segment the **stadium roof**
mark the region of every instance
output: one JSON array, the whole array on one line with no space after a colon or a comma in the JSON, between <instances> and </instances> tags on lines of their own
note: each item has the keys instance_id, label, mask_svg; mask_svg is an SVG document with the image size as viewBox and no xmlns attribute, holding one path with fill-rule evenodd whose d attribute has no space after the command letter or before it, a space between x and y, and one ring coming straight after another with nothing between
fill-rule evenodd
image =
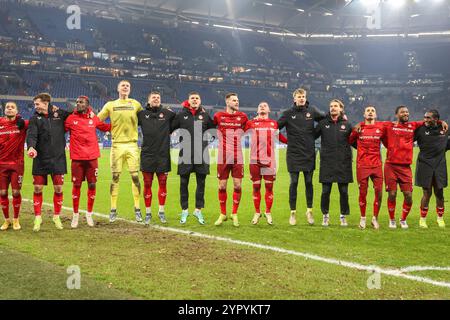
<instances>
[{"instance_id":1,"label":"stadium roof","mask_svg":"<svg viewBox=\"0 0 450 320\"><path fill-rule=\"evenodd\" d=\"M289 34L341 34L352 35L376 33L397 33L450 31L450 0L292 0L79 0L75 1L86 11L94 12L99 15L112 18L127 19L131 17L135 20L150 19L159 19L168 24L172 23L176 26L180 22L188 22L196 24L204 24L224 26L234 28L283 32ZM46 2L61 6L73 4L74 0L51 0ZM34 0L30 0L27 2L41 2Z\"/></svg>"}]
</instances>

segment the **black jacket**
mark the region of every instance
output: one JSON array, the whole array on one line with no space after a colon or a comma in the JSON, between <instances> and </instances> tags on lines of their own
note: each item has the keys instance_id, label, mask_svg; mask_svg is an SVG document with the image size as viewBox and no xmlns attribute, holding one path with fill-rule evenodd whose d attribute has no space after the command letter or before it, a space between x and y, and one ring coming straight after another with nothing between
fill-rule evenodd
<instances>
[{"instance_id":1,"label":"black jacket","mask_svg":"<svg viewBox=\"0 0 450 320\"><path fill-rule=\"evenodd\" d=\"M154 108L148 106L143 110L137 113L138 123L141 127L143 137L143 141L141 149L141 171L146 172L150 172L163 173L171 171L170 143L171 125L176 113L169 109L161 106Z\"/></svg>"},{"instance_id":2,"label":"black jacket","mask_svg":"<svg viewBox=\"0 0 450 320\"><path fill-rule=\"evenodd\" d=\"M341 117L335 123L328 114L324 120L320 121L315 130L315 134L316 138L321 137L320 160L320 168L319 181L322 183L330 183L334 182L343 183L348 183L353 182L352 167L352 151L351 146L349 143L349 137L353 128L350 123Z\"/></svg>"},{"instance_id":3,"label":"black jacket","mask_svg":"<svg viewBox=\"0 0 450 320\"><path fill-rule=\"evenodd\" d=\"M418 186L427 188L431 186L433 177L435 177L438 188L443 188L447 186L447 176L446 151L450 146L448 138L449 136L448 132L444 132L442 125L432 126L426 126L424 125L416 130L414 138L417 142L420 149L417 159L415 177L415 185Z\"/></svg>"},{"instance_id":4,"label":"black jacket","mask_svg":"<svg viewBox=\"0 0 450 320\"><path fill-rule=\"evenodd\" d=\"M210 163L208 147L209 142L204 136L204 132L215 127L213 121L207 112L201 107L194 116L188 108L184 108L177 114L172 122L172 131L179 129L183 129L190 134L185 136L181 130L180 133L180 149L177 174L181 175L186 175L194 172L200 174L209 174L209 163ZM189 141L185 140L189 137Z\"/></svg>"},{"instance_id":5,"label":"black jacket","mask_svg":"<svg viewBox=\"0 0 450 320\"><path fill-rule=\"evenodd\" d=\"M30 119L27 137L27 148L33 147L37 152L37 156L33 161L32 175L41 175L56 174L61 175L67 173L66 157L65 148L66 144L64 122L71 113L61 109L56 112L52 112L53 107L49 104L48 117L35 113Z\"/></svg>"},{"instance_id":6,"label":"black jacket","mask_svg":"<svg viewBox=\"0 0 450 320\"><path fill-rule=\"evenodd\" d=\"M289 172L312 171L315 169L315 148L314 123L326 118L324 113L313 107L309 107L309 102L307 102L305 106L301 107L294 105L291 109L284 111L278 121L278 125L280 129L286 127L288 141L287 148L287 167Z\"/></svg>"}]
</instances>

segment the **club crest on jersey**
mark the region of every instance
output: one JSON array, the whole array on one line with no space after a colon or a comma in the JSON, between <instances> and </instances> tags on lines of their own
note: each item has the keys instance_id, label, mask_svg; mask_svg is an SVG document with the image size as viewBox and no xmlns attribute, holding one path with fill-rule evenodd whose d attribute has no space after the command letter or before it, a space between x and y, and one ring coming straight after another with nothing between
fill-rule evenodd
<instances>
[{"instance_id":1,"label":"club crest on jersey","mask_svg":"<svg viewBox=\"0 0 450 320\"><path fill-rule=\"evenodd\" d=\"M412 128L412 125L410 124L408 124L408 128Z\"/></svg>"},{"instance_id":2,"label":"club crest on jersey","mask_svg":"<svg viewBox=\"0 0 450 320\"><path fill-rule=\"evenodd\" d=\"M237 117L237 121L241 121L241 117Z\"/></svg>"},{"instance_id":3,"label":"club crest on jersey","mask_svg":"<svg viewBox=\"0 0 450 320\"><path fill-rule=\"evenodd\" d=\"M5 127L1 126L0 125L0 129L3 129Z\"/></svg>"},{"instance_id":4,"label":"club crest on jersey","mask_svg":"<svg viewBox=\"0 0 450 320\"><path fill-rule=\"evenodd\" d=\"M73 124L76 125L78 124L78 121L74 121Z\"/></svg>"},{"instance_id":5,"label":"club crest on jersey","mask_svg":"<svg viewBox=\"0 0 450 320\"><path fill-rule=\"evenodd\" d=\"M164 116L163 112L162 114L161 112L159 115L159 118L163 118Z\"/></svg>"},{"instance_id":6,"label":"club crest on jersey","mask_svg":"<svg viewBox=\"0 0 450 320\"><path fill-rule=\"evenodd\" d=\"M426 130L425 135L430 135L430 133L431 132L427 131Z\"/></svg>"},{"instance_id":7,"label":"club crest on jersey","mask_svg":"<svg viewBox=\"0 0 450 320\"><path fill-rule=\"evenodd\" d=\"M39 116L38 115L37 119L40 120L43 118Z\"/></svg>"},{"instance_id":8,"label":"club crest on jersey","mask_svg":"<svg viewBox=\"0 0 450 320\"><path fill-rule=\"evenodd\" d=\"M377 128L376 133L380 133L380 130L378 129Z\"/></svg>"},{"instance_id":9,"label":"club crest on jersey","mask_svg":"<svg viewBox=\"0 0 450 320\"><path fill-rule=\"evenodd\" d=\"M145 118L148 119L149 119L149 115L145 115Z\"/></svg>"},{"instance_id":10,"label":"club crest on jersey","mask_svg":"<svg viewBox=\"0 0 450 320\"><path fill-rule=\"evenodd\" d=\"M345 125L341 125L341 129L344 130L346 128Z\"/></svg>"},{"instance_id":11,"label":"club crest on jersey","mask_svg":"<svg viewBox=\"0 0 450 320\"><path fill-rule=\"evenodd\" d=\"M89 125L92 125L93 123L93 121L91 119L89 122Z\"/></svg>"},{"instance_id":12,"label":"club crest on jersey","mask_svg":"<svg viewBox=\"0 0 450 320\"><path fill-rule=\"evenodd\" d=\"M274 127L274 123L272 122L271 121L271 126Z\"/></svg>"},{"instance_id":13,"label":"club crest on jersey","mask_svg":"<svg viewBox=\"0 0 450 320\"><path fill-rule=\"evenodd\" d=\"M188 116L184 116L184 119L187 120L188 118Z\"/></svg>"},{"instance_id":14,"label":"club crest on jersey","mask_svg":"<svg viewBox=\"0 0 450 320\"><path fill-rule=\"evenodd\" d=\"M325 128L328 129L330 128L330 125L325 125Z\"/></svg>"},{"instance_id":15,"label":"club crest on jersey","mask_svg":"<svg viewBox=\"0 0 450 320\"><path fill-rule=\"evenodd\" d=\"M294 115L293 114L292 119L296 119L296 115Z\"/></svg>"},{"instance_id":16,"label":"club crest on jersey","mask_svg":"<svg viewBox=\"0 0 450 320\"><path fill-rule=\"evenodd\" d=\"M443 135L444 133L444 131L440 131L440 134Z\"/></svg>"},{"instance_id":17,"label":"club crest on jersey","mask_svg":"<svg viewBox=\"0 0 450 320\"><path fill-rule=\"evenodd\" d=\"M58 118L59 115L56 111L53 115L54 118Z\"/></svg>"},{"instance_id":18,"label":"club crest on jersey","mask_svg":"<svg viewBox=\"0 0 450 320\"><path fill-rule=\"evenodd\" d=\"M311 116L312 115L308 112L307 114L306 112L306 117L310 118Z\"/></svg>"},{"instance_id":19,"label":"club crest on jersey","mask_svg":"<svg viewBox=\"0 0 450 320\"><path fill-rule=\"evenodd\" d=\"M201 115L200 114L198 118L200 119L198 120L203 120L203 116Z\"/></svg>"}]
</instances>

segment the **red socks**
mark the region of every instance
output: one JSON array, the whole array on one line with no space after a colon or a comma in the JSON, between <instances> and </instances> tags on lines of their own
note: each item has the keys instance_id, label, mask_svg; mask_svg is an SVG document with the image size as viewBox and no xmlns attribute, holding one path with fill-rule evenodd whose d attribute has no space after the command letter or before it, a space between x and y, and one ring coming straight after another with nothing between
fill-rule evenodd
<instances>
[{"instance_id":1,"label":"red socks","mask_svg":"<svg viewBox=\"0 0 450 320\"><path fill-rule=\"evenodd\" d=\"M403 202L403 204L402 215L401 220L405 221L410 212L412 205L413 204L408 204L405 202Z\"/></svg>"},{"instance_id":2,"label":"red socks","mask_svg":"<svg viewBox=\"0 0 450 320\"><path fill-rule=\"evenodd\" d=\"M273 204L273 184L271 181L270 183L266 182L265 185L265 197L266 209L266 213L271 213L271 209Z\"/></svg>"},{"instance_id":3,"label":"red socks","mask_svg":"<svg viewBox=\"0 0 450 320\"><path fill-rule=\"evenodd\" d=\"M14 215L14 219L18 219L20 211L22 198L20 194L17 196L13 196L13 205Z\"/></svg>"},{"instance_id":4,"label":"red socks","mask_svg":"<svg viewBox=\"0 0 450 320\"><path fill-rule=\"evenodd\" d=\"M445 208L443 207L436 207L436 211L438 216L439 217L441 218L444 214Z\"/></svg>"},{"instance_id":5,"label":"red socks","mask_svg":"<svg viewBox=\"0 0 450 320\"><path fill-rule=\"evenodd\" d=\"M422 218L426 218L428 213L428 209L430 208L427 207L423 208L422 206L420 209L420 214Z\"/></svg>"},{"instance_id":6,"label":"red socks","mask_svg":"<svg viewBox=\"0 0 450 320\"><path fill-rule=\"evenodd\" d=\"M388 199L388 203L387 201L388 206L389 216L391 220L395 220L395 214L396 200L392 201Z\"/></svg>"},{"instance_id":7,"label":"red socks","mask_svg":"<svg viewBox=\"0 0 450 320\"><path fill-rule=\"evenodd\" d=\"M224 190L219 189L218 194L219 201L220 205L221 214L226 215L227 199L227 193L226 189Z\"/></svg>"},{"instance_id":8,"label":"red socks","mask_svg":"<svg viewBox=\"0 0 450 320\"><path fill-rule=\"evenodd\" d=\"M54 215L60 215L62 207L63 201L63 193L56 193L55 191L53 199L54 207Z\"/></svg>"},{"instance_id":9,"label":"red socks","mask_svg":"<svg viewBox=\"0 0 450 320\"><path fill-rule=\"evenodd\" d=\"M164 206L166 201L167 193L167 174L163 173L159 173L158 176L158 181L159 185L158 194L159 205L162 206Z\"/></svg>"},{"instance_id":10,"label":"red socks","mask_svg":"<svg viewBox=\"0 0 450 320\"><path fill-rule=\"evenodd\" d=\"M96 195L96 189L89 189L88 187L87 196L87 210L90 214L91 213L93 212L93 208Z\"/></svg>"},{"instance_id":11,"label":"red socks","mask_svg":"<svg viewBox=\"0 0 450 320\"><path fill-rule=\"evenodd\" d=\"M381 205L381 204L378 200L382 191L383 190L379 190L375 189L375 197L373 207L373 211L374 217L378 217Z\"/></svg>"},{"instance_id":12,"label":"red socks","mask_svg":"<svg viewBox=\"0 0 450 320\"><path fill-rule=\"evenodd\" d=\"M43 196L42 193L34 193L33 196L33 204L35 216L39 216L41 215L42 203Z\"/></svg>"},{"instance_id":13,"label":"red socks","mask_svg":"<svg viewBox=\"0 0 450 320\"><path fill-rule=\"evenodd\" d=\"M366 194L360 193L359 198L359 204L361 217L365 217L366 215L366 209L367 205L366 198Z\"/></svg>"},{"instance_id":14,"label":"red socks","mask_svg":"<svg viewBox=\"0 0 450 320\"><path fill-rule=\"evenodd\" d=\"M9 219L9 202L8 195L4 196L2 196L0 197L0 201L2 209L5 219Z\"/></svg>"},{"instance_id":15,"label":"red socks","mask_svg":"<svg viewBox=\"0 0 450 320\"><path fill-rule=\"evenodd\" d=\"M81 186L76 186L74 185L72 189L73 208L73 210L74 213L78 213L79 211L79 204L80 200ZM55 210L56 212L56 209Z\"/></svg>"},{"instance_id":16,"label":"red socks","mask_svg":"<svg viewBox=\"0 0 450 320\"><path fill-rule=\"evenodd\" d=\"M260 214L260 210L261 194L261 184L255 184L254 182L253 187L253 200L255 209L255 213L256 213Z\"/></svg>"},{"instance_id":17,"label":"red socks","mask_svg":"<svg viewBox=\"0 0 450 320\"><path fill-rule=\"evenodd\" d=\"M166 201L167 193L167 174L165 173L157 173L159 187L158 190L158 195L159 205L164 206ZM151 207L152 199L152 195L153 197L152 191L153 173L146 173L144 177L144 199L146 208L147 208Z\"/></svg>"},{"instance_id":18,"label":"red socks","mask_svg":"<svg viewBox=\"0 0 450 320\"><path fill-rule=\"evenodd\" d=\"M241 188L235 188L233 194L233 203L232 214L237 214L241 198L242 193L241 192Z\"/></svg>"}]
</instances>

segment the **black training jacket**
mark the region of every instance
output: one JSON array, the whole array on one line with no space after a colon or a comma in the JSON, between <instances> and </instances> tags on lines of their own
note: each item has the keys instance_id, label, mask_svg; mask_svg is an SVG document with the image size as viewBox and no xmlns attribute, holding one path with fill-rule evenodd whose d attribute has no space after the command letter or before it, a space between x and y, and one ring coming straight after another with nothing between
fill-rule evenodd
<instances>
[{"instance_id":1,"label":"black training jacket","mask_svg":"<svg viewBox=\"0 0 450 320\"><path fill-rule=\"evenodd\" d=\"M426 126L425 125L416 129L414 139L417 141L420 151L417 158L415 176L415 185L417 186L429 188L432 183L433 176L435 177L438 188L443 188L447 186L447 176L446 151L450 146L448 138L449 134L443 130L442 125L432 126Z\"/></svg>"},{"instance_id":2,"label":"black training jacket","mask_svg":"<svg viewBox=\"0 0 450 320\"><path fill-rule=\"evenodd\" d=\"M37 156L33 161L32 175L43 175L54 174L61 175L67 173L67 169L65 148L66 144L64 122L71 113L64 110L60 109L55 112L52 112L53 107L49 104L48 117L35 113L30 119L27 137L27 148L33 147L37 152Z\"/></svg>"},{"instance_id":3,"label":"black training jacket","mask_svg":"<svg viewBox=\"0 0 450 320\"><path fill-rule=\"evenodd\" d=\"M340 183L349 183L353 182L352 167L352 151L351 146L349 143L349 137L353 128L350 123L341 117L338 118L337 122L334 122L328 114L324 120L320 121L315 130L315 134L316 138L321 137L320 160L320 166L319 181L322 183L331 183L335 182Z\"/></svg>"},{"instance_id":4,"label":"black training jacket","mask_svg":"<svg viewBox=\"0 0 450 320\"><path fill-rule=\"evenodd\" d=\"M201 106L194 116L188 108L184 107L179 113L177 113L172 123L172 130L183 129L189 133L190 142L189 140L190 148L185 151L190 153L185 160L183 156L185 152L182 148L180 149L177 174L182 175L186 175L194 172L200 174L209 174L209 165L210 161L208 149L209 140L204 137L204 132L215 127L213 121L207 112L202 108ZM180 147L188 144L183 135L180 138ZM194 127L199 129L194 133Z\"/></svg>"},{"instance_id":5,"label":"black training jacket","mask_svg":"<svg viewBox=\"0 0 450 320\"><path fill-rule=\"evenodd\" d=\"M150 172L163 173L171 171L170 143L171 125L176 114L171 110L162 106L153 108L148 106L137 114L138 120L138 124L141 128L143 136L143 141L141 149L141 171L146 172Z\"/></svg>"},{"instance_id":6,"label":"black training jacket","mask_svg":"<svg viewBox=\"0 0 450 320\"><path fill-rule=\"evenodd\" d=\"M287 148L287 157L286 157L288 172L314 171L315 167L315 147L314 124L315 120L317 122L325 118L325 114L314 107L310 107L308 101L305 106L299 107L295 105L290 109L284 111L278 121L278 125L280 130L285 127L286 129L288 141Z\"/></svg>"}]
</instances>

